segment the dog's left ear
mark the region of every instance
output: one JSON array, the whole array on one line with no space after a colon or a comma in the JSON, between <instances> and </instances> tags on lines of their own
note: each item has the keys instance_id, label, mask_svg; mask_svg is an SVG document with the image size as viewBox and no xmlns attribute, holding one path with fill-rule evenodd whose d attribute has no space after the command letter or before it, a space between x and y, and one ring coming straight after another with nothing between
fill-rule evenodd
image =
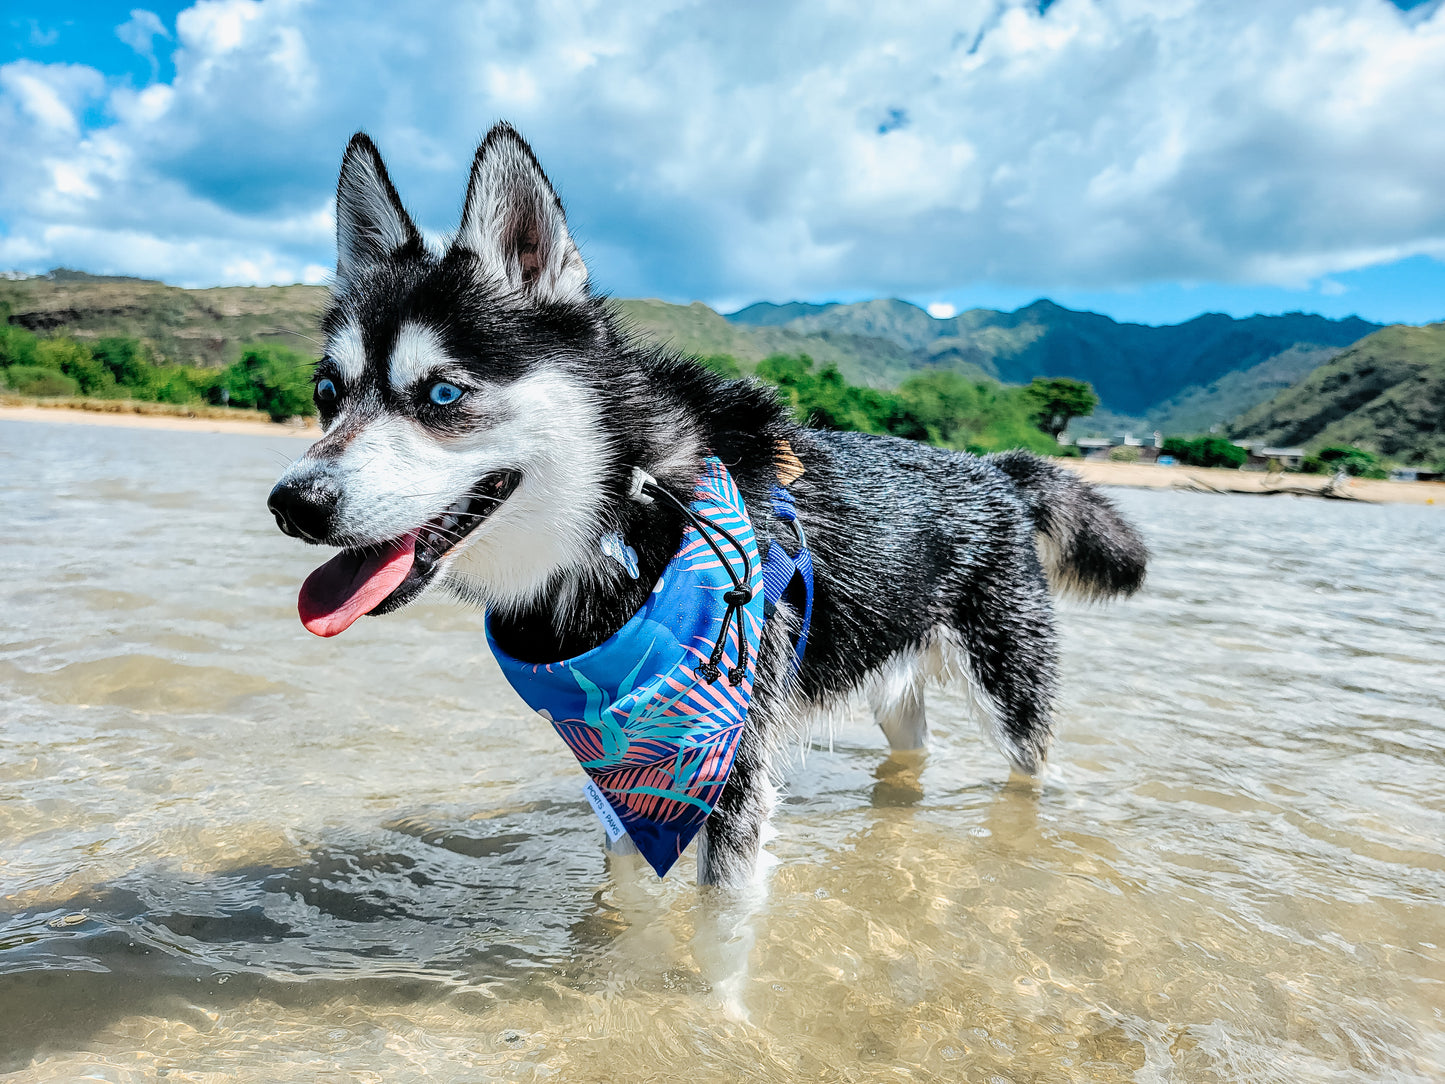
<instances>
[{"instance_id":1,"label":"dog's left ear","mask_svg":"<svg viewBox=\"0 0 1445 1084\"><path fill-rule=\"evenodd\" d=\"M561 203L527 143L508 123L498 123L488 132L474 158L461 224L453 247L467 249L479 258L487 275L538 303L577 302L587 298L588 271L568 231Z\"/></svg>"}]
</instances>

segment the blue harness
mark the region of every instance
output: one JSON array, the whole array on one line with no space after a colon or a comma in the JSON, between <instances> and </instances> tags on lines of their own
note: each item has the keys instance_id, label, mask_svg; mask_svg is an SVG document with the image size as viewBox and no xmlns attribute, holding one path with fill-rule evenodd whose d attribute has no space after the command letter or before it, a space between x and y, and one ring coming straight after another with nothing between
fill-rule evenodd
<instances>
[{"instance_id":1,"label":"blue harness","mask_svg":"<svg viewBox=\"0 0 1445 1084\"><path fill-rule=\"evenodd\" d=\"M745 505L723 463L709 456L691 502L684 506L691 520L679 548L640 610L610 638L581 656L546 664L529 664L511 657L496 644L490 614L486 623L488 642L508 682L533 709L550 721L590 778L585 793L612 841L626 833L660 876L665 875L700 829L726 786L750 704L757 646L766 617L784 598L802 616L793 651L793 673L801 666L811 621L814 568L791 493L782 484L772 487L772 512L797 540L794 553L775 540L761 560Z\"/></svg>"},{"instance_id":2,"label":"blue harness","mask_svg":"<svg viewBox=\"0 0 1445 1084\"><path fill-rule=\"evenodd\" d=\"M765 618L770 617L778 602L785 598L800 617L800 624L793 650L793 668L795 673L800 667L805 652L811 621L814 587L814 572L812 559L801 524L797 520L796 504L792 493L783 485L774 483L771 494L774 518L789 526L796 543L796 553L789 553L779 541L770 543L763 565Z\"/></svg>"}]
</instances>

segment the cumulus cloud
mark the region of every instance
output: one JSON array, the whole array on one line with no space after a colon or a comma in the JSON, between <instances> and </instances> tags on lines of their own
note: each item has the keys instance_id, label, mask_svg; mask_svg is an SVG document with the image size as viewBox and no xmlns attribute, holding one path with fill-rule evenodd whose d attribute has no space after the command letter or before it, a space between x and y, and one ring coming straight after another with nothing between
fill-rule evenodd
<instances>
[{"instance_id":1,"label":"cumulus cloud","mask_svg":"<svg viewBox=\"0 0 1445 1084\"><path fill-rule=\"evenodd\" d=\"M378 0L339 5L282 0L203 0L176 18L173 79L141 89L82 67L20 61L0 67L0 139L9 149L0 180L0 265L38 269L58 263L200 283L312 279L332 259L330 203L341 147L356 127L372 132L424 228L443 232L455 224L471 149L492 120L510 118L531 139L564 196L595 281L617 293L726 301L882 294L937 296L972 282L1099 289L1192 281L1303 285L1331 274L1422 253L1445 258L1445 8L1433 3L1406 13L1382 0L1054 0L957 0L869 6L845 17L823 0L769 6L626 2L417 4L404 18ZM149 50L165 24L139 9L118 33Z\"/></svg>"}]
</instances>

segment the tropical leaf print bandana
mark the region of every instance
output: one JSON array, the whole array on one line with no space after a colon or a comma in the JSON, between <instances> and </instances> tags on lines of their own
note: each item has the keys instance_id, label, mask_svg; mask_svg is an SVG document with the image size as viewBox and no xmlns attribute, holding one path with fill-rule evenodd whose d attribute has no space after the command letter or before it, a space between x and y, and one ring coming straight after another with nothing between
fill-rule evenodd
<instances>
[{"instance_id":1,"label":"tropical leaf print bandana","mask_svg":"<svg viewBox=\"0 0 1445 1084\"><path fill-rule=\"evenodd\" d=\"M723 626L732 577L695 527L688 526L679 549L640 610L611 639L578 657L549 664L530 664L511 658L497 645L488 619L488 640L506 678L522 698L552 724L611 807L629 837L660 876L665 875L702 826L726 784L749 707L755 660L752 649L739 661L737 629L730 624L721 665L724 675L711 685L694 672L707 662ZM690 507L703 521L729 531L747 552L752 596L742 611L751 644L758 644L763 620L762 562L742 499L722 462L707 458ZM745 575L742 557L725 544L721 549L739 580ZM743 680L734 686L725 674L741 661Z\"/></svg>"}]
</instances>

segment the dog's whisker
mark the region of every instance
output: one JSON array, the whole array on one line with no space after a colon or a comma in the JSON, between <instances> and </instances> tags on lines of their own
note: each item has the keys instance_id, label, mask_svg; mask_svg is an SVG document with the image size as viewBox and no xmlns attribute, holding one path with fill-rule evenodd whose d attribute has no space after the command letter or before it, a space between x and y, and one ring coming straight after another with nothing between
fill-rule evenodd
<instances>
[{"instance_id":1,"label":"dog's whisker","mask_svg":"<svg viewBox=\"0 0 1445 1084\"><path fill-rule=\"evenodd\" d=\"M263 329L263 333L268 333L290 335L296 338L309 342L320 350L325 351L325 344L310 336L296 330L276 325L272 325Z\"/></svg>"}]
</instances>

